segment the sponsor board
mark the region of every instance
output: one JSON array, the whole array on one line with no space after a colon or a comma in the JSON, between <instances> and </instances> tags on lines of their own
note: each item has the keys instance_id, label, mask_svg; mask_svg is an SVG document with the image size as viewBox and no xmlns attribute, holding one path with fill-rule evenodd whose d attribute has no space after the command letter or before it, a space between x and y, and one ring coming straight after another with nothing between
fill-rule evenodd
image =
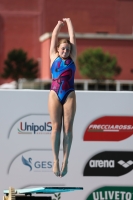
<instances>
[{"instance_id":1,"label":"sponsor board","mask_svg":"<svg viewBox=\"0 0 133 200\"><path fill-rule=\"evenodd\" d=\"M126 187L121 186L123 187L117 186L105 186L107 187L103 187L98 189L94 191L88 196L86 200L133 200L133 187L128 187L124 186Z\"/></svg>"},{"instance_id":2,"label":"sponsor board","mask_svg":"<svg viewBox=\"0 0 133 200\"><path fill-rule=\"evenodd\" d=\"M37 172L44 172L49 173L47 172L52 172L53 161L52 154L52 150L50 149L45 149L41 150L35 149L31 149L33 150L29 150L21 152L20 154L15 156L10 162L7 170L7 174L9 174L19 172L26 174Z\"/></svg>"},{"instance_id":3,"label":"sponsor board","mask_svg":"<svg viewBox=\"0 0 133 200\"><path fill-rule=\"evenodd\" d=\"M51 121L50 123L50 118L48 114L30 114L32 115L27 115L22 117L15 121L11 127L9 132L8 134L8 138L15 135L16 138L16 136L29 135L47 135L51 134L52 128Z\"/></svg>"},{"instance_id":4,"label":"sponsor board","mask_svg":"<svg viewBox=\"0 0 133 200\"><path fill-rule=\"evenodd\" d=\"M120 141L132 136L133 132L133 117L131 116L103 116L105 117L101 117L95 120L88 125L85 131L83 138L84 141Z\"/></svg>"},{"instance_id":5,"label":"sponsor board","mask_svg":"<svg viewBox=\"0 0 133 200\"><path fill-rule=\"evenodd\" d=\"M133 168L133 152L121 151L105 151L100 153L99 153L94 156L90 159L89 160L85 166L83 173L83 176L121 176L130 172Z\"/></svg>"}]
</instances>

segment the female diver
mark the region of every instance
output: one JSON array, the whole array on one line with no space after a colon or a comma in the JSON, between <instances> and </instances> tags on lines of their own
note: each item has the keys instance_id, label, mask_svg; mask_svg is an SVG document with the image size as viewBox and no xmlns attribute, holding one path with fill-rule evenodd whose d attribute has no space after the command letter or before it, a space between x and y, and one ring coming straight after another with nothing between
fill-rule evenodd
<instances>
[{"instance_id":1,"label":"female diver","mask_svg":"<svg viewBox=\"0 0 133 200\"><path fill-rule=\"evenodd\" d=\"M60 21L59 20L52 33L50 49L51 70L52 78L51 88L50 90L48 104L52 127L51 139L53 155L54 156L53 171L56 176L61 177L66 176L68 169L68 160L70 152L72 142L73 134L73 124L76 108L76 99L74 87L74 76L76 68L75 64L77 51L76 50L76 42L74 29L70 18L64 18L63 21ZM62 27L66 23L68 29L69 39L63 39L58 42L58 35ZM62 126L63 128L63 160L62 165L60 170L59 161L60 139Z\"/></svg>"}]
</instances>

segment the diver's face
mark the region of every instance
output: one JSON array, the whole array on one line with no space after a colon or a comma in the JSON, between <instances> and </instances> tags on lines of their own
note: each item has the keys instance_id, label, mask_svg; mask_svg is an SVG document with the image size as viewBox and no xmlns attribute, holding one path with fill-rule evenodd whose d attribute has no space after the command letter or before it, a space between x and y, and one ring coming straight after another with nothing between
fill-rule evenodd
<instances>
[{"instance_id":1,"label":"diver's face","mask_svg":"<svg viewBox=\"0 0 133 200\"><path fill-rule=\"evenodd\" d=\"M71 49L70 44L66 43L61 43L57 50L58 50L59 56L63 59L67 59L65 58L69 57L70 53L70 47Z\"/></svg>"}]
</instances>

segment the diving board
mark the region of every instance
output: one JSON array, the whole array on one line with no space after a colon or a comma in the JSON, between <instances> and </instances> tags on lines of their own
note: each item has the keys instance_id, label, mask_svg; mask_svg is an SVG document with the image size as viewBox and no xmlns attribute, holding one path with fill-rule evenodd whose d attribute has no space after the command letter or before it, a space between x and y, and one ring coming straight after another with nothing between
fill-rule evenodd
<instances>
[{"instance_id":1,"label":"diving board","mask_svg":"<svg viewBox=\"0 0 133 200\"><path fill-rule=\"evenodd\" d=\"M38 200L39 197L39 200L41 200L42 198L42 196L38 197L40 196L32 196L32 194L52 194L66 192L70 192L78 190L83 190L83 187L43 187L33 188L17 189L12 188L14 187L9 187L9 190L4 190L3 192L5 196L3 196L3 200L27 200L28 197L28 200L33 200L33 198L37 200ZM43 199L51 200L53 199L51 197L47 197L43 196Z\"/></svg>"},{"instance_id":2,"label":"diving board","mask_svg":"<svg viewBox=\"0 0 133 200\"><path fill-rule=\"evenodd\" d=\"M19 189L15 189L15 194L26 194L24 195L29 194L44 194L42 193L47 194L52 194L56 193L69 192L77 190L83 190L83 187L41 187L39 188L33 188ZM9 190L4 190L3 193L5 194L9 194Z\"/></svg>"}]
</instances>

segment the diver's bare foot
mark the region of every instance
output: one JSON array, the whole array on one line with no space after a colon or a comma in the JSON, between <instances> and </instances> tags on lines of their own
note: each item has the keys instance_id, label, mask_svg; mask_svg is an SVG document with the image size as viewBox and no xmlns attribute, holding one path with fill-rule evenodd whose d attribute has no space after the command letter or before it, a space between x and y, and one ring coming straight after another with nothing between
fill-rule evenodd
<instances>
[{"instance_id":1,"label":"diver's bare foot","mask_svg":"<svg viewBox=\"0 0 133 200\"><path fill-rule=\"evenodd\" d=\"M53 171L54 173L57 177L60 176L60 171L59 164L59 160L54 160L53 167Z\"/></svg>"},{"instance_id":2,"label":"diver's bare foot","mask_svg":"<svg viewBox=\"0 0 133 200\"><path fill-rule=\"evenodd\" d=\"M67 162L63 162L62 165L60 176L61 177L62 177L66 175L68 170L68 163Z\"/></svg>"}]
</instances>

